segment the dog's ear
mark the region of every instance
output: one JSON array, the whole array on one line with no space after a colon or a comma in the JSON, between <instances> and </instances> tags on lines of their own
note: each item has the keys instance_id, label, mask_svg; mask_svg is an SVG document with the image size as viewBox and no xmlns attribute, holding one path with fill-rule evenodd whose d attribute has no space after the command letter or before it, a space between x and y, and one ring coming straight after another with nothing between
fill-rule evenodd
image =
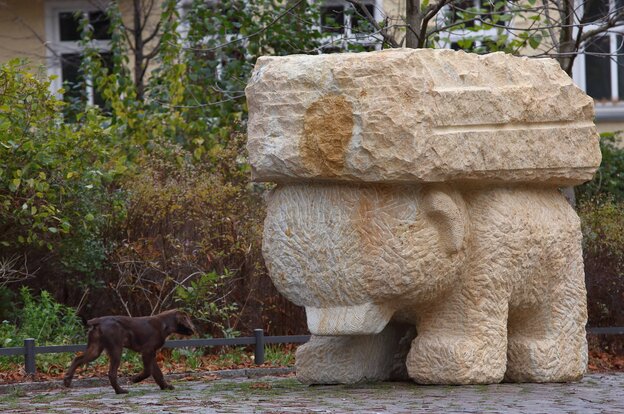
<instances>
[{"instance_id":1,"label":"dog's ear","mask_svg":"<svg viewBox=\"0 0 624 414\"><path fill-rule=\"evenodd\" d=\"M189 315L181 311L176 311L176 324L177 322L176 332L183 335L193 335L195 332L195 328L193 324Z\"/></svg>"}]
</instances>

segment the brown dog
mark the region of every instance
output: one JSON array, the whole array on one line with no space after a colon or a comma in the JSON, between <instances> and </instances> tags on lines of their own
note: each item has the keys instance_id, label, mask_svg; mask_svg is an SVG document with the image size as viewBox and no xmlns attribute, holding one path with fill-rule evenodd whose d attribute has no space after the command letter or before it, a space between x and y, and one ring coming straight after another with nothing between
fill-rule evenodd
<instances>
[{"instance_id":1,"label":"brown dog","mask_svg":"<svg viewBox=\"0 0 624 414\"><path fill-rule=\"evenodd\" d=\"M107 316L91 319L87 323L91 328L88 335L87 349L84 354L74 359L64 378L64 385L69 388L75 371L78 366L94 361L105 349L109 356L110 362L108 376L111 384L117 394L127 393L128 391L120 387L117 380L117 372L121 359L122 349L126 347L142 354L143 366L143 371L131 379L135 383L152 376L161 389L174 389L172 385L166 382L162 373L156 361L156 353L164 344L167 337L174 333L185 335L190 335L194 333L195 329L189 317L186 313L176 310L170 310L154 316L142 317L114 316Z\"/></svg>"}]
</instances>

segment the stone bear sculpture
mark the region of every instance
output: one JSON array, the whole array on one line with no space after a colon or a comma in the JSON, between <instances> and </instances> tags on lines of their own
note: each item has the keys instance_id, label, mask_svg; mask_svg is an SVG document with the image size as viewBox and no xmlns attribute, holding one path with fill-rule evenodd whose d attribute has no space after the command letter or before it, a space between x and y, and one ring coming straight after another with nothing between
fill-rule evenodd
<instances>
[{"instance_id":1,"label":"stone bear sculpture","mask_svg":"<svg viewBox=\"0 0 624 414\"><path fill-rule=\"evenodd\" d=\"M558 188L590 180L601 160L593 118L593 103L554 62L522 59L501 54L483 56L440 50L396 50L358 54L260 58L247 89L250 116L248 146L254 179L278 183L269 195L262 250L271 278L280 292L305 309L312 338L296 352L297 377L305 383L343 383L408 377L421 384L471 384L507 381L557 382L581 379L587 365L586 304L579 218Z\"/></svg>"},{"instance_id":2,"label":"stone bear sculpture","mask_svg":"<svg viewBox=\"0 0 624 414\"><path fill-rule=\"evenodd\" d=\"M578 216L556 188L511 187L458 189L439 185L409 186L305 184L278 186L269 197L264 242L264 254L275 285L289 299L306 307L309 328L316 336L297 352L297 375L306 382L352 382L393 377L400 338L417 332L405 361L409 377L420 383L464 384L508 381L571 381L583 376L587 362L584 324L586 320L584 278ZM370 359L372 355L385 356L381 359Z\"/></svg>"}]
</instances>

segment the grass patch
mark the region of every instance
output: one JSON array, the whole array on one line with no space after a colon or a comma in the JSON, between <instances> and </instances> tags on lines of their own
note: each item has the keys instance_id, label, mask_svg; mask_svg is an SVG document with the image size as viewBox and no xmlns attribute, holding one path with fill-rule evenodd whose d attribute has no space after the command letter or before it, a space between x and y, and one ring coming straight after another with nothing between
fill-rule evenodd
<instances>
[{"instance_id":1,"label":"grass patch","mask_svg":"<svg viewBox=\"0 0 624 414\"><path fill-rule=\"evenodd\" d=\"M57 394L40 394L33 396L30 400L30 402L35 403L48 403L54 401L59 398Z\"/></svg>"},{"instance_id":2,"label":"grass patch","mask_svg":"<svg viewBox=\"0 0 624 414\"><path fill-rule=\"evenodd\" d=\"M8 404L13 402L17 402L18 399L25 396L25 393L19 390L14 390L14 391L8 394L0 396L0 404Z\"/></svg>"},{"instance_id":3,"label":"grass patch","mask_svg":"<svg viewBox=\"0 0 624 414\"><path fill-rule=\"evenodd\" d=\"M265 363L274 366L282 367L289 366L294 366L295 362L295 353L296 347L290 344L285 345L269 345L265 347Z\"/></svg>"}]
</instances>

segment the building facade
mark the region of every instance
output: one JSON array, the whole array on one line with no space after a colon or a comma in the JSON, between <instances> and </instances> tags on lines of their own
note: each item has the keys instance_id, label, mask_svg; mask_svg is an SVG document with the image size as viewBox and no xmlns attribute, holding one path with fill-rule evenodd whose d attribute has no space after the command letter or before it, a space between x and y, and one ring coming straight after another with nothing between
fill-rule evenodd
<instances>
[{"instance_id":1,"label":"building facade","mask_svg":"<svg viewBox=\"0 0 624 414\"><path fill-rule=\"evenodd\" d=\"M93 28L93 45L99 49L106 63L110 46L109 21L103 11L108 0L4 0L0 5L0 64L16 57L26 58L35 66L43 66L49 75L53 75L52 89L57 92L65 83L77 80L81 56L79 17L86 17ZM586 46L588 53L577 56L572 70L574 82L596 100L596 122L600 131L624 130L624 57L619 54L624 48L624 26L607 31ZM405 0L362 0L364 11L343 0L323 0L319 26L326 36L327 44L322 48L321 53L330 53L345 50L348 43L360 45L362 50L375 50L381 48L380 36L372 35L370 28L366 28L365 14L369 13L375 20L401 27L405 13ZM621 7L620 0L599 0L592 3L593 8L583 22L586 31L597 27L599 21ZM467 37L460 31L448 35L437 47L461 48L461 40ZM124 21L132 25L134 6L132 0L119 0ZM489 3L481 4L486 0L463 0L461 7L487 8ZM154 0L149 12L154 25L160 12L158 0ZM101 99L93 89L88 87L86 93L90 104L99 104ZM440 16L452 14L453 10L447 6L448 10Z\"/></svg>"}]
</instances>

